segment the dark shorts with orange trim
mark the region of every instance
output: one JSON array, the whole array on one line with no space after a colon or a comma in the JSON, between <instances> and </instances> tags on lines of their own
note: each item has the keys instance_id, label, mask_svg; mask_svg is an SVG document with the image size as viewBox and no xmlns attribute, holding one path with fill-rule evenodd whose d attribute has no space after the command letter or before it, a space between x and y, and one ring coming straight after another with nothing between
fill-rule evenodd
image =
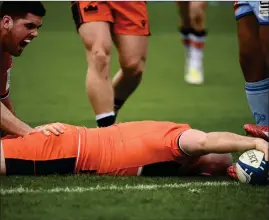
<instances>
[{"instance_id":1,"label":"dark shorts with orange trim","mask_svg":"<svg viewBox=\"0 0 269 220\"><path fill-rule=\"evenodd\" d=\"M132 35L145 36L150 35L148 14L146 2L142 1L136 2L127 1L119 2L111 2L113 1L105 2L100 2L90 1L84 2L74 1L71 5L73 16L74 21L78 30L82 23L98 21L110 22L112 25L112 33L120 35Z\"/></svg>"}]
</instances>

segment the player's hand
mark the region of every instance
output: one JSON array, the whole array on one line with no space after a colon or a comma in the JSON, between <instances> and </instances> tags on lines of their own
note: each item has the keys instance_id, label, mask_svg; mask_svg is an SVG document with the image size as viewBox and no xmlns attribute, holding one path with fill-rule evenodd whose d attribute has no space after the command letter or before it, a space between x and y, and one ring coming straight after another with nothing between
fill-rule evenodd
<instances>
[{"instance_id":1,"label":"player's hand","mask_svg":"<svg viewBox=\"0 0 269 220\"><path fill-rule=\"evenodd\" d=\"M269 155L269 148L268 144L269 146L268 142L260 138L258 138L255 140L256 146L256 150L258 150L264 153L265 155L265 161L268 161L269 157L268 159Z\"/></svg>"},{"instance_id":2,"label":"player's hand","mask_svg":"<svg viewBox=\"0 0 269 220\"><path fill-rule=\"evenodd\" d=\"M58 123L58 122L56 123L52 123L39 126L38 125L35 129L34 127L34 132L39 132L43 133L43 134L48 136L49 135L52 133L58 136L59 135L63 133L66 128L62 123Z\"/></svg>"}]
</instances>

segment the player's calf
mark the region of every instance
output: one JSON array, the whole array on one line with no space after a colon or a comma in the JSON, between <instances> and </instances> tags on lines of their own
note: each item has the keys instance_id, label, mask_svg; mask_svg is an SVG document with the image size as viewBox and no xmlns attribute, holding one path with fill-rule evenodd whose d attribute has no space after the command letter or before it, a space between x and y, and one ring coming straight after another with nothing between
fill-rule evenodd
<instances>
[{"instance_id":1,"label":"player's calf","mask_svg":"<svg viewBox=\"0 0 269 220\"><path fill-rule=\"evenodd\" d=\"M148 36L126 36L118 35L115 40L117 48L118 48L120 64L121 68L118 72L113 79L114 97L115 95L114 109L116 113L123 105L127 99L136 89L141 82L143 73L145 69L145 67L147 52Z\"/></svg>"},{"instance_id":2,"label":"player's calf","mask_svg":"<svg viewBox=\"0 0 269 220\"><path fill-rule=\"evenodd\" d=\"M133 59L135 60L130 60L123 64L122 67L113 79L114 95L115 95L114 102L114 111L117 113L121 108L129 96L133 93L140 83L141 82L144 69L144 65L145 61L142 61L138 59Z\"/></svg>"}]
</instances>

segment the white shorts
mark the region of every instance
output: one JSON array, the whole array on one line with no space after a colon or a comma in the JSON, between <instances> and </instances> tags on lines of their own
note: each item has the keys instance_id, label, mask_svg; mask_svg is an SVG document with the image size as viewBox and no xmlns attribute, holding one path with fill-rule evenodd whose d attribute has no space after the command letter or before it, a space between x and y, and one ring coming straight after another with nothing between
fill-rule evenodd
<instances>
[{"instance_id":1,"label":"white shorts","mask_svg":"<svg viewBox=\"0 0 269 220\"><path fill-rule=\"evenodd\" d=\"M269 1L254 1L256 2L250 1L236 1L234 5L235 16L237 20L245 16L253 14L255 15L260 25L269 25Z\"/></svg>"}]
</instances>

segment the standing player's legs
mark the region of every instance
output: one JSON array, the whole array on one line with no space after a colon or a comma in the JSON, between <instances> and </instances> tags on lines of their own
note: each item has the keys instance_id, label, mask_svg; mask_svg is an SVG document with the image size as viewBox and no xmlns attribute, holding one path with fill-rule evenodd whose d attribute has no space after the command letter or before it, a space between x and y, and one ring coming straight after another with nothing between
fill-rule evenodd
<instances>
[{"instance_id":1,"label":"standing player's legs","mask_svg":"<svg viewBox=\"0 0 269 220\"><path fill-rule=\"evenodd\" d=\"M72 6L73 17L82 40L86 49L86 54L88 65L86 84L87 93L96 116L96 120L99 127L104 127L113 124L115 120L115 115L113 109L113 91L110 76L110 60L112 48L112 39L110 31L110 24L113 20L110 9L106 2L75 2Z\"/></svg>"},{"instance_id":2,"label":"standing player's legs","mask_svg":"<svg viewBox=\"0 0 269 220\"><path fill-rule=\"evenodd\" d=\"M269 119L268 106L269 81L268 77L266 60L268 57L267 52L268 54L268 38L266 39L269 35L266 36L266 28L261 27L257 18L257 14L255 17L254 10L247 4L243 5L235 5L235 11L237 19L238 38L239 46L239 55L241 68L243 72L246 83L245 87L249 106L256 121L256 125L247 124L243 128L250 134L264 138L268 140L268 123Z\"/></svg>"},{"instance_id":3,"label":"standing player's legs","mask_svg":"<svg viewBox=\"0 0 269 220\"><path fill-rule=\"evenodd\" d=\"M149 30L148 17L147 10L145 2L112 2L111 7L115 9L115 21L113 29L114 35L114 42L118 51L120 66L120 70L116 74L113 79L114 99L114 109L116 113L123 105L127 99L137 88L141 81L143 72L144 72L147 53L148 41Z\"/></svg>"},{"instance_id":4,"label":"standing player's legs","mask_svg":"<svg viewBox=\"0 0 269 220\"><path fill-rule=\"evenodd\" d=\"M204 80L203 71L203 52L206 35L205 26L205 10L207 6L208 2L178 2L179 10L179 14L181 18L181 23L179 30L181 34L186 51L187 51L186 59L185 82L192 84L202 84Z\"/></svg>"}]
</instances>

